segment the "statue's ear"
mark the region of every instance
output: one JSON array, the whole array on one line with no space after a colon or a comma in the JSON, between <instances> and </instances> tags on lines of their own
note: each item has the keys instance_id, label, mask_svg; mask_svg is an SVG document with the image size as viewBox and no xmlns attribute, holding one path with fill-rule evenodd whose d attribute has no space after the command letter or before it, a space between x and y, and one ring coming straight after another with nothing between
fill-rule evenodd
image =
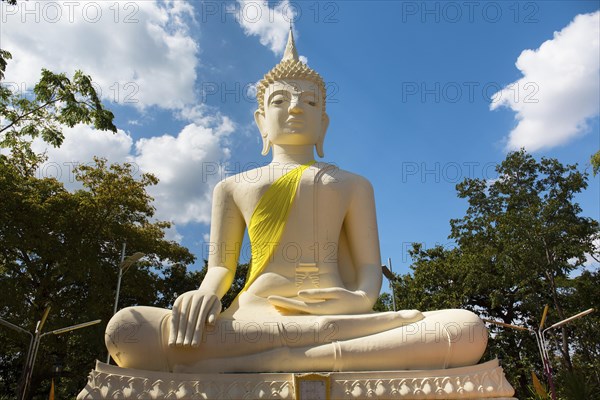
<instances>
[{"instance_id":1,"label":"statue's ear","mask_svg":"<svg viewBox=\"0 0 600 400\"><path fill-rule=\"evenodd\" d=\"M317 155L322 158L324 157L324 149L323 151L325 135L328 128L329 123L329 119L328 114L324 113L322 120L321 132L319 138L319 139L315 145L316 149Z\"/></svg>"},{"instance_id":2,"label":"statue's ear","mask_svg":"<svg viewBox=\"0 0 600 400\"><path fill-rule=\"evenodd\" d=\"M254 114L255 122L260 132L263 137L267 136L267 133L263 131L265 118L264 114L259 111L261 110L256 110Z\"/></svg>"},{"instance_id":3,"label":"statue's ear","mask_svg":"<svg viewBox=\"0 0 600 400\"><path fill-rule=\"evenodd\" d=\"M261 154L266 155L268 154L271 147L271 143L268 137L268 133L265 129L265 118L264 114L259 111L261 110L256 110L254 114L255 121L261 135L263 146Z\"/></svg>"}]
</instances>

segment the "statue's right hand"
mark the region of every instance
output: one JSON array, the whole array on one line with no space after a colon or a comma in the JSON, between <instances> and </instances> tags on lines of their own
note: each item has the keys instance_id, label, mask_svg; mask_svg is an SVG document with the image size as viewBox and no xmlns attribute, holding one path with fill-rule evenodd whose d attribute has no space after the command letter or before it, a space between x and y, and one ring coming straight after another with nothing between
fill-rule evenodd
<instances>
[{"instance_id":1,"label":"statue's right hand","mask_svg":"<svg viewBox=\"0 0 600 400\"><path fill-rule=\"evenodd\" d=\"M202 335L205 324L213 325L217 317L221 310L221 303L218 297L215 293L198 290L194 290L185 293L178 297L173 305L169 339L169 346L187 346L198 347L202 339Z\"/></svg>"}]
</instances>

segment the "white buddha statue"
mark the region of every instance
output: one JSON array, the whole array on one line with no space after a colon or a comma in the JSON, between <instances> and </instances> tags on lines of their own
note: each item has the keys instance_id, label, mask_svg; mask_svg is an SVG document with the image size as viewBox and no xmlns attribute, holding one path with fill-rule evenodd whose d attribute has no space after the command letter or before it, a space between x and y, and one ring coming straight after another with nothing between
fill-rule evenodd
<instances>
[{"instance_id":1,"label":"white buddha statue","mask_svg":"<svg viewBox=\"0 0 600 400\"><path fill-rule=\"evenodd\" d=\"M258 85L258 108L255 119L263 140L263 155L272 150L272 162L256 170L252 182L237 175L222 180L214 189L207 274L199 288L179 296L171 310L148 307L131 307L119 311L107 325L106 344L114 360L121 367L170 372L254 372L351 371L420 369L440 369L477 364L486 347L488 331L475 314L465 310L373 312L372 308L380 292L382 276L373 189L366 178L314 160L314 152L323 157L323 143L329 120L325 110L325 87L322 77L299 60L291 32L283 59ZM252 262L245 287L228 309L221 313L220 299L232 285L246 226L252 247Z\"/></svg>"}]
</instances>

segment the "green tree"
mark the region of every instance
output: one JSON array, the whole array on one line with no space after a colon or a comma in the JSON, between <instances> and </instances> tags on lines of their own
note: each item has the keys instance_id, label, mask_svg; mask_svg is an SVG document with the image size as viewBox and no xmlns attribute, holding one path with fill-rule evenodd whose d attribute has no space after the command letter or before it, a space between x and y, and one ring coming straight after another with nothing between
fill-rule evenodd
<instances>
[{"instance_id":1,"label":"green tree","mask_svg":"<svg viewBox=\"0 0 600 400\"><path fill-rule=\"evenodd\" d=\"M393 305L392 298L391 294L385 292L380 294L376 302L373 307L373 310L379 312L392 311L393 309Z\"/></svg>"},{"instance_id":2,"label":"green tree","mask_svg":"<svg viewBox=\"0 0 600 400\"><path fill-rule=\"evenodd\" d=\"M570 323L566 327L569 337L569 344L573 361L573 371L560 370L558 377L558 386L565 394L565 398L600 398L600 340L598 340L598 332L600 328L600 296L598 296L600 284L600 271L596 269L595 271L585 270L579 275L564 282L561 294L561 301L564 305L565 312L570 316L593 307L597 311ZM557 340L556 331L549 331L551 342ZM574 393L584 393L578 396Z\"/></svg>"},{"instance_id":3,"label":"green tree","mask_svg":"<svg viewBox=\"0 0 600 400\"><path fill-rule=\"evenodd\" d=\"M11 59L12 58L11 54L7 51L0 49L0 81L4 79L4 75L6 70L7 64L7 60Z\"/></svg>"},{"instance_id":4,"label":"green tree","mask_svg":"<svg viewBox=\"0 0 600 400\"><path fill-rule=\"evenodd\" d=\"M429 249L424 249L420 243L414 243L409 253L413 261L411 268L414 273L401 276L396 282L396 292L399 296L397 303L399 309L412 309L429 310L455 308L473 309L477 304L472 291L469 290L468 281L470 277L465 274L465 270L461 264L461 254L459 249L447 249L439 245Z\"/></svg>"},{"instance_id":5,"label":"green tree","mask_svg":"<svg viewBox=\"0 0 600 400\"><path fill-rule=\"evenodd\" d=\"M399 278L396 291L399 295L398 303L401 308L415 308L428 309L457 307L469 309L483 317L537 329L544 304L550 304L549 324L571 316L571 309L579 307L588 308L593 306L591 299L581 299L576 307L569 306L568 298L579 290L570 276L586 262L586 255L597 253L592 242L600 235L598 221L580 215L581 209L574 196L587 188L587 175L578 171L575 165L563 165L555 159L543 159L539 162L523 150L510 153L496 169L498 180L467 179L457 186L458 196L469 200L465 217L451 220L451 237L457 246L451 249L439 247L424 250L418 245L412 246L413 273ZM508 375L523 396L527 393L531 369L535 367L540 374L541 367L534 339L528 333L493 326L486 357L500 357ZM579 361L584 342L574 346L569 326L565 326L557 336L557 349L565 371L572 371L573 367L570 350L577 349L574 356ZM593 335L588 339L599 343ZM592 358L595 353L590 353L586 359Z\"/></svg>"},{"instance_id":6,"label":"green tree","mask_svg":"<svg viewBox=\"0 0 600 400\"><path fill-rule=\"evenodd\" d=\"M13 160L21 169L37 165L34 161L38 156L31 149L30 144L33 139L40 137L46 142L56 147L60 146L65 138L61 130L65 126L72 127L80 123L91 124L98 130L118 131L113 123L114 115L108 110L104 108L95 89L92 84L92 79L80 71L76 72L71 80L64 73L59 75L43 68L41 78L34 88L32 93L14 93L8 87L0 86L0 115L2 119L0 125L0 147L10 148L13 155ZM3 79L7 64L6 60L11 58L10 53L0 50L0 79Z\"/></svg>"},{"instance_id":7,"label":"green tree","mask_svg":"<svg viewBox=\"0 0 600 400\"><path fill-rule=\"evenodd\" d=\"M165 231L171 224L154 220L154 206L146 188L157 183L157 178L149 174L136 175L136 169L130 164L109 164L103 159L95 159L95 165L79 166L72 172L82 188L71 193L55 178L37 178L35 172L45 160L45 155L34 153L31 148L32 138L39 137L55 147L63 141L62 127L81 123L90 124L100 130L116 131L112 113L103 107L89 77L78 71L71 81L64 75L43 71L39 82L31 93L14 93L0 84L0 148L9 151L0 154L0 291L0 318L33 331L45 308L51 306L51 311L45 329L47 331L101 318L103 324L59 336L50 335L44 338L37 359L30 397L47 397L52 365L59 360L64 366L57 394L59 398L73 397L85 385L86 373L93 367L94 359L105 359L104 329L112 314L121 246L125 241L128 252L143 252L147 256L127 272L123 282L119 307L142 304L147 305L168 306L176 295L174 290L190 290L198 286L198 273L187 271L185 266L194 261L194 256L185 248L165 238ZM0 354L0 396L15 396L28 344L27 337L1 327L0 340L3 344ZM0 78L4 76L10 53L0 51ZM172 289L167 286L176 281Z\"/></svg>"},{"instance_id":8,"label":"green tree","mask_svg":"<svg viewBox=\"0 0 600 400\"><path fill-rule=\"evenodd\" d=\"M39 179L22 173L4 154L0 159L0 239L3 245L0 251L0 291L4 297L0 317L32 331L47 305L52 308L45 330L55 329L95 319L102 319L102 325L66 335L46 337L40 351L32 386L46 392L50 369L55 359L62 360L64 367L60 390L71 396L83 387L86 371L92 368L95 359L104 359L106 352L103 341L103 330L112 314L121 245L125 241L130 252L143 252L147 256L125 274L119 308L130 305L165 305L162 280L177 275L184 277L183 281L191 283L193 276L187 277L183 267L195 260L186 248L163 238L169 223L152 221L154 210L145 188L158 182L152 175L144 174L136 179L132 165L108 165L105 160L97 159L94 166L81 166L75 170L76 178L84 187L74 192L67 191L61 183L52 178ZM0 333L4 342L11 342L11 351L3 354L0 369L0 392L13 393L23 364L24 339L3 329Z\"/></svg>"},{"instance_id":9,"label":"green tree","mask_svg":"<svg viewBox=\"0 0 600 400\"><path fill-rule=\"evenodd\" d=\"M591 156L591 157L590 161L592 166L593 174L595 176L597 175L600 170L600 150Z\"/></svg>"},{"instance_id":10,"label":"green tree","mask_svg":"<svg viewBox=\"0 0 600 400\"><path fill-rule=\"evenodd\" d=\"M491 308L493 317L501 317L507 324L519 321L532 322L530 315L537 315L534 309L523 309L529 304L540 304L539 299L551 302L559 319L566 318L559 296L558 280L565 280L572 271L584 264L587 255L596 252L593 242L598 236L598 222L590 218L580 216L581 209L573 197L587 187L587 175L576 170L576 165L563 166L558 160L542 158L538 163L532 156L522 151L510 153L497 168L499 179L492 183L479 179L468 179L457 186L459 197L468 199L469 207L464 218L451 221L452 232L450 237L455 240L465 254L473 258L472 267L488 282L504 281L506 289L489 288L492 299L497 298ZM566 367L571 368L566 331L564 331L561 350ZM501 310L502 304L517 304L524 302L518 309Z\"/></svg>"}]
</instances>

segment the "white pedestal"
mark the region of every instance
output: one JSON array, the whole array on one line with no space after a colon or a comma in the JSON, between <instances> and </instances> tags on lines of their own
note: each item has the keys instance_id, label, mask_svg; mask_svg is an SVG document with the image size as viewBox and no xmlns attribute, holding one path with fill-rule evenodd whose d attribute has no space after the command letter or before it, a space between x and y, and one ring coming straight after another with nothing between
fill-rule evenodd
<instances>
[{"instance_id":1,"label":"white pedestal","mask_svg":"<svg viewBox=\"0 0 600 400\"><path fill-rule=\"evenodd\" d=\"M513 399L514 389L507 381L497 359L485 363L467 367L439 370L340 372L305 374L283 373L237 374L176 374L120 368L97 361L96 369L90 372L87 384L76 399L80 400L128 399L181 400L214 399L224 400L237 399L284 399L309 400L366 399Z\"/></svg>"}]
</instances>

